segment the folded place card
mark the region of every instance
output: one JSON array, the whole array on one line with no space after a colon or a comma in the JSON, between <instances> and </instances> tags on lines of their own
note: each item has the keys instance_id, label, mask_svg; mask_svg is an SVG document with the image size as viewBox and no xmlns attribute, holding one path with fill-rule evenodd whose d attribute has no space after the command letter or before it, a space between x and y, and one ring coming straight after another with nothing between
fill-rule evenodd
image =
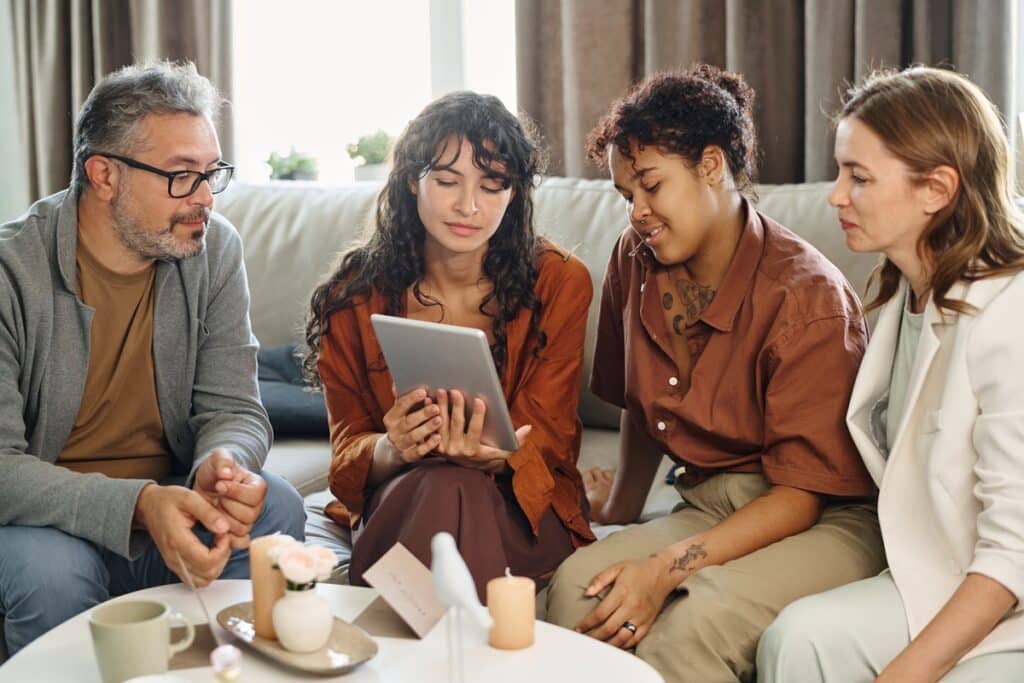
<instances>
[{"instance_id":1,"label":"folded place card","mask_svg":"<svg viewBox=\"0 0 1024 683\"><path fill-rule=\"evenodd\" d=\"M404 639L418 639L417 635L408 625L379 595L358 615L352 620L352 624L360 628L371 636Z\"/></svg>"},{"instance_id":2,"label":"folded place card","mask_svg":"<svg viewBox=\"0 0 1024 683\"><path fill-rule=\"evenodd\" d=\"M383 599L420 638L424 638L445 613L446 608L438 599L434 589L430 570L401 543L397 543L363 574L363 579L380 593Z\"/></svg>"}]
</instances>

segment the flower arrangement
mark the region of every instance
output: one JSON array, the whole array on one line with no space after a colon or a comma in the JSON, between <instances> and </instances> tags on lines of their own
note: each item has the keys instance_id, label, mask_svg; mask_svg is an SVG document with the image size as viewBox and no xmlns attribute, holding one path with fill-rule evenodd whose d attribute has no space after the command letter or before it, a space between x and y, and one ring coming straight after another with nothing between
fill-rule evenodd
<instances>
[{"instance_id":1,"label":"flower arrangement","mask_svg":"<svg viewBox=\"0 0 1024 683\"><path fill-rule=\"evenodd\" d=\"M317 582L329 579L337 562L337 557L330 549L320 546L309 546L289 537L287 541L280 544L268 553L274 567L280 570L285 580L287 590L301 591L313 589Z\"/></svg>"}]
</instances>

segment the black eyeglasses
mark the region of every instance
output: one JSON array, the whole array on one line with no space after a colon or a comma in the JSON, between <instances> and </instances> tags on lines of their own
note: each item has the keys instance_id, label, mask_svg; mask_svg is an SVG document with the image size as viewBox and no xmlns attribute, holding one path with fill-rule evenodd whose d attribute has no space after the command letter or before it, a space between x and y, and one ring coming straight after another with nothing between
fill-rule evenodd
<instances>
[{"instance_id":1,"label":"black eyeglasses","mask_svg":"<svg viewBox=\"0 0 1024 683\"><path fill-rule=\"evenodd\" d=\"M168 178L168 192L171 198L181 198L188 197L196 191L204 180L208 181L211 194L217 194L226 189L233 175L234 169L233 165L222 162L215 168L207 172L191 171L184 171L168 172L123 156L97 152L92 156L103 156L120 161L131 167L153 173Z\"/></svg>"}]
</instances>

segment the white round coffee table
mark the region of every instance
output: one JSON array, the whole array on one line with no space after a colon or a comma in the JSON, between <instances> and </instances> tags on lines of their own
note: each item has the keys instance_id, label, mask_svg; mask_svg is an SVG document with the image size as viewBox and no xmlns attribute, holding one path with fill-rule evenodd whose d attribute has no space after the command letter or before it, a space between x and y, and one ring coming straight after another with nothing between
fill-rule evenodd
<instances>
[{"instance_id":1,"label":"white round coffee table","mask_svg":"<svg viewBox=\"0 0 1024 683\"><path fill-rule=\"evenodd\" d=\"M499 651L469 637L464 648L465 681L494 683L532 681L629 681L633 683L664 683L660 675L639 658L577 633L537 621L535 646L521 651ZM65 622L30 644L0 667L0 682L49 681L100 681L85 612ZM439 624L422 640L376 637L380 650L375 657L341 679L355 683L447 681L449 672L444 624ZM203 611L188 587L176 584L143 590L114 600L148 597L164 601L194 624L206 623ZM374 589L323 584L319 589L329 600L337 617L352 621L378 595ZM296 673L276 665L239 643L243 656L243 680L249 683L327 678ZM250 583L244 580L222 580L200 591L212 615L231 605L251 599ZM207 683L213 680L210 667L177 670L170 672L186 680ZM215 624L216 633L226 642L234 642L233 636Z\"/></svg>"}]
</instances>

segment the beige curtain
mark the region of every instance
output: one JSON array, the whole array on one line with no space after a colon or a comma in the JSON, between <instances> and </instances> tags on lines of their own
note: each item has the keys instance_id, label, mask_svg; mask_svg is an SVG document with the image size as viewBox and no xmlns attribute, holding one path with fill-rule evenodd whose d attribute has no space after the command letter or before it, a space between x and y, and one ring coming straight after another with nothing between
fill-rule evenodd
<instances>
[{"instance_id":1,"label":"beige curtain","mask_svg":"<svg viewBox=\"0 0 1024 683\"><path fill-rule=\"evenodd\" d=\"M703 61L743 73L758 94L757 121L762 147L761 181L773 183L823 180L834 176L832 129L824 112L834 112L845 83L854 82L873 68L921 63L956 67L981 85L1008 118L1015 111L1013 85L1013 0L516 0L518 93L520 108L539 123L551 151L551 173L594 178L603 174L583 157L585 136L613 100L648 73Z\"/></svg>"},{"instance_id":2,"label":"beige curtain","mask_svg":"<svg viewBox=\"0 0 1024 683\"><path fill-rule=\"evenodd\" d=\"M13 24L17 101L31 198L38 198L67 187L70 178L74 116L95 83L104 75L130 63L154 59L190 60L228 97L231 91L231 65L230 0L10 0ZM218 130L225 158L231 159L232 144L230 111L224 110Z\"/></svg>"}]
</instances>

